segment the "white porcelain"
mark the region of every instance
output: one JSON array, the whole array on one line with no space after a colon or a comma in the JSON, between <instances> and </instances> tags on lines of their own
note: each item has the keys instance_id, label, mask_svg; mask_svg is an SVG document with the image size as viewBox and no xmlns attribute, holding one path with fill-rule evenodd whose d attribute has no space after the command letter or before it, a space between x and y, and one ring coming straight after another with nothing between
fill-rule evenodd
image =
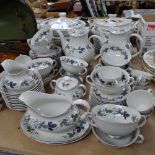
<instances>
[{"instance_id":1,"label":"white porcelain","mask_svg":"<svg viewBox=\"0 0 155 155\"><path fill-rule=\"evenodd\" d=\"M71 97L75 100L75 99L83 97L86 93L86 86L82 84L79 84L78 80L77 79L72 77L65 76L56 80L52 80L50 83L51 88L53 89L55 94L66 96L70 96Z\"/></svg>"},{"instance_id":2,"label":"white porcelain","mask_svg":"<svg viewBox=\"0 0 155 155\"><path fill-rule=\"evenodd\" d=\"M39 130L35 128L30 126L29 124L29 120L27 119L26 118L24 114L20 122L20 127L23 133L30 138L41 143L50 144L68 144L76 142L82 139L88 135L91 129L89 123L86 122L82 120L79 120L76 126L73 128L65 132L57 133L49 132L45 132L41 130Z\"/></svg>"},{"instance_id":3,"label":"white porcelain","mask_svg":"<svg viewBox=\"0 0 155 155\"><path fill-rule=\"evenodd\" d=\"M154 60L155 50L150 50L146 52L145 52L143 56L143 60L145 64L151 68L153 71L155 68L155 64Z\"/></svg>"},{"instance_id":4,"label":"white porcelain","mask_svg":"<svg viewBox=\"0 0 155 155\"><path fill-rule=\"evenodd\" d=\"M17 92L8 90L5 86L4 84L4 80L3 78L0 82L0 91L2 95L4 101L7 107L13 110L25 111L27 107L23 102L18 99L18 98L22 92ZM35 82L36 80L36 84L35 86L31 88L31 90L41 92L45 92L42 80L41 81L41 77L40 74L36 72L34 76Z\"/></svg>"},{"instance_id":5,"label":"white porcelain","mask_svg":"<svg viewBox=\"0 0 155 155\"><path fill-rule=\"evenodd\" d=\"M141 134L140 133L139 129L134 130L132 133L126 136L125 136L118 138L114 138L103 132L99 129L95 127L92 127L92 130L97 139L102 143L112 147L121 148L127 147L135 143L139 144L142 143L143 143L144 139L143 135Z\"/></svg>"},{"instance_id":6,"label":"white porcelain","mask_svg":"<svg viewBox=\"0 0 155 155\"><path fill-rule=\"evenodd\" d=\"M102 72L106 66L105 67L101 67L95 68L92 72L90 76L89 74L86 78L86 81L91 85L96 87L104 93L107 94L117 94L121 93L122 90L127 86L129 86L134 83L134 79L131 77L129 75L126 71L120 68L116 68L116 69L120 69L122 71L122 75L120 79L121 80L115 81L108 81L110 82L105 81L102 79L102 75L99 76L99 73L103 73Z\"/></svg>"},{"instance_id":7,"label":"white porcelain","mask_svg":"<svg viewBox=\"0 0 155 155\"><path fill-rule=\"evenodd\" d=\"M143 115L147 117L149 117L152 113L154 110L154 106L155 100L152 93L148 90L136 90L132 92L128 95L127 99L127 103L128 107L132 108L136 110L142 114Z\"/></svg>"},{"instance_id":8,"label":"white porcelain","mask_svg":"<svg viewBox=\"0 0 155 155\"><path fill-rule=\"evenodd\" d=\"M114 17L115 18L98 19L94 19L91 25L92 25L90 29L96 34L101 36L102 39L106 38L108 39L108 43L113 43L122 47L122 48L130 51L133 58L137 56L137 55L141 53L144 46L144 41L140 35L136 33L133 33L138 22L134 23L131 19L120 18ZM138 39L140 43L140 47L138 46L136 46L140 48L139 49L136 53L133 53L133 46L130 41L130 37L131 38L134 37Z\"/></svg>"},{"instance_id":9,"label":"white porcelain","mask_svg":"<svg viewBox=\"0 0 155 155\"><path fill-rule=\"evenodd\" d=\"M8 60L4 60L1 64L5 71L5 85L7 89L14 91L22 91L30 89L36 84L35 79L34 81L33 75L34 75L32 71L27 70L25 66L15 61L16 60L6 59Z\"/></svg>"},{"instance_id":10,"label":"white porcelain","mask_svg":"<svg viewBox=\"0 0 155 155\"><path fill-rule=\"evenodd\" d=\"M52 70L53 69L55 68L57 64L56 60L49 58L39 58L32 60L26 63L27 68L32 70L36 70L40 73L42 77L44 77L49 74Z\"/></svg>"},{"instance_id":11,"label":"white porcelain","mask_svg":"<svg viewBox=\"0 0 155 155\"><path fill-rule=\"evenodd\" d=\"M46 27L42 27L32 38L27 40L27 42L31 49L36 52L43 54L44 53L48 53L50 50L51 45L53 44L52 41L53 34L51 30L50 32L50 26L44 26Z\"/></svg>"},{"instance_id":12,"label":"white porcelain","mask_svg":"<svg viewBox=\"0 0 155 155\"><path fill-rule=\"evenodd\" d=\"M20 55L15 58L15 62L16 61L22 64L26 64L28 62L32 60L29 56L20 54Z\"/></svg>"},{"instance_id":13,"label":"white porcelain","mask_svg":"<svg viewBox=\"0 0 155 155\"><path fill-rule=\"evenodd\" d=\"M49 132L64 132L76 126L81 116L79 110L76 105L80 105L86 108L86 111L89 111L90 108L88 103L85 101L81 99L72 102L72 98L68 96L69 97L66 97L58 95L41 93L33 91L29 91L22 93L18 98L28 106L26 114L28 118L29 116L30 122L29 120L29 125L36 128L37 129Z\"/></svg>"},{"instance_id":14,"label":"white porcelain","mask_svg":"<svg viewBox=\"0 0 155 155\"><path fill-rule=\"evenodd\" d=\"M85 27L86 28L78 29L72 29L68 31L69 35L69 41L66 40L62 32L61 31L57 31L60 37L63 50L66 56L71 56L82 59L88 62L89 63L94 59L95 53L93 44L90 41L88 37L89 29Z\"/></svg>"},{"instance_id":15,"label":"white porcelain","mask_svg":"<svg viewBox=\"0 0 155 155\"><path fill-rule=\"evenodd\" d=\"M62 56L61 58L60 56L61 66L62 68L68 72L70 72L72 74L76 74L76 75L81 73L82 74L83 72L87 72L87 68L85 67L88 67L88 63L82 59L76 58L77 57L66 56Z\"/></svg>"},{"instance_id":16,"label":"white porcelain","mask_svg":"<svg viewBox=\"0 0 155 155\"><path fill-rule=\"evenodd\" d=\"M101 91L95 87L92 87L91 90L91 95L92 93L94 97L95 95L95 98L97 98L102 102L104 103L102 104L106 103L110 103L112 104L118 102L118 103L125 100L129 94L130 94L131 90L130 86L128 86L123 89L122 90L119 94L106 94Z\"/></svg>"},{"instance_id":17,"label":"white porcelain","mask_svg":"<svg viewBox=\"0 0 155 155\"><path fill-rule=\"evenodd\" d=\"M61 69L60 67L59 72L62 77L67 76L73 77L77 79L79 79L77 80L81 83L83 83L83 81L85 78L87 74L86 70L83 71L85 72L78 74L80 75L72 74L71 73L66 71L62 68Z\"/></svg>"},{"instance_id":18,"label":"white porcelain","mask_svg":"<svg viewBox=\"0 0 155 155\"><path fill-rule=\"evenodd\" d=\"M68 18L66 17L66 13L59 13L60 18L59 16L59 18L51 19L47 21L46 21L45 25L50 25L50 30L52 30L54 35L54 37L58 37L57 33L55 32L58 30L59 30L63 33L65 37L68 37L68 30L75 28L79 28L83 29L81 28L85 27L85 22L76 18Z\"/></svg>"},{"instance_id":19,"label":"white porcelain","mask_svg":"<svg viewBox=\"0 0 155 155\"><path fill-rule=\"evenodd\" d=\"M133 77L135 81L134 84L135 89L147 89L147 88L154 76L153 75L149 73L144 71L138 70L131 68L129 68L125 70L131 75L129 76L132 76Z\"/></svg>"},{"instance_id":20,"label":"white porcelain","mask_svg":"<svg viewBox=\"0 0 155 155\"><path fill-rule=\"evenodd\" d=\"M102 47L100 50L100 54L102 62L106 65L110 65L120 67L124 66L129 63L132 57L131 58L131 54L129 50L121 47L120 44L114 44L108 43L103 46Z\"/></svg>"},{"instance_id":21,"label":"white porcelain","mask_svg":"<svg viewBox=\"0 0 155 155\"><path fill-rule=\"evenodd\" d=\"M86 115L86 120L92 125L98 128L102 131L106 133L115 137L119 137L128 135L134 131L136 129L143 126L146 122L146 118L143 116L137 111L128 107L119 105L107 104L103 104L105 105L98 105L92 108L91 112L88 112Z\"/></svg>"}]
</instances>

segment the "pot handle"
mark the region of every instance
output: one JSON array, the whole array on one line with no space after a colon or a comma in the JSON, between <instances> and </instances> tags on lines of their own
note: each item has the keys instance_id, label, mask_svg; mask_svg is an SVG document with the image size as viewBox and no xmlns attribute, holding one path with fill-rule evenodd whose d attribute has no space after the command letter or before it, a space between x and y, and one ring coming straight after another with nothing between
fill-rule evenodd
<instances>
[{"instance_id":1,"label":"pot handle","mask_svg":"<svg viewBox=\"0 0 155 155\"><path fill-rule=\"evenodd\" d=\"M89 76L88 74L86 77L86 82L90 84L91 85L95 86L92 81L91 78L90 74Z\"/></svg>"},{"instance_id":2,"label":"pot handle","mask_svg":"<svg viewBox=\"0 0 155 155\"><path fill-rule=\"evenodd\" d=\"M87 112L85 115L85 118L87 122L93 126L97 127L95 123L94 124L93 114L91 112Z\"/></svg>"},{"instance_id":3,"label":"pot handle","mask_svg":"<svg viewBox=\"0 0 155 155\"><path fill-rule=\"evenodd\" d=\"M87 89L85 85L83 84L81 84L77 87L83 89L83 95L81 96L85 96L86 95L86 91Z\"/></svg>"},{"instance_id":4,"label":"pot handle","mask_svg":"<svg viewBox=\"0 0 155 155\"><path fill-rule=\"evenodd\" d=\"M138 144L143 143L144 139L143 135L141 134L140 133L136 141L134 142Z\"/></svg>"},{"instance_id":5,"label":"pot handle","mask_svg":"<svg viewBox=\"0 0 155 155\"><path fill-rule=\"evenodd\" d=\"M91 39L94 38L98 39L100 41L101 47L108 41L106 38L101 37L97 35L92 35L88 38L89 40L89 44L91 44Z\"/></svg>"},{"instance_id":6,"label":"pot handle","mask_svg":"<svg viewBox=\"0 0 155 155\"><path fill-rule=\"evenodd\" d=\"M132 54L132 58L133 58L140 54L141 53L142 53L144 45L144 41L142 37L138 34L136 33L131 34L129 37L129 41L131 37L135 37L139 39L140 43L140 47L139 51L134 54Z\"/></svg>"},{"instance_id":7,"label":"pot handle","mask_svg":"<svg viewBox=\"0 0 155 155\"><path fill-rule=\"evenodd\" d=\"M141 114L141 119L138 125L138 129L139 128L145 125L146 123L146 117L142 115Z\"/></svg>"},{"instance_id":8,"label":"pot handle","mask_svg":"<svg viewBox=\"0 0 155 155\"><path fill-rule=\"evenodd\" d=\"M60 68L59 71L60 75L63 76L64 76L64 72L63 68Z\"/></svg>"},{"instance_id":9,"label":"pot handle","mask_svg":"<svg viewBox=\"0 0 155 155\"><path fill-rule=\"evenodd\" d=\"M56 81L57 80L53 80L50 82L50 86L52 89L53 91L55 89Z\"/></svg>"}]
</instances>

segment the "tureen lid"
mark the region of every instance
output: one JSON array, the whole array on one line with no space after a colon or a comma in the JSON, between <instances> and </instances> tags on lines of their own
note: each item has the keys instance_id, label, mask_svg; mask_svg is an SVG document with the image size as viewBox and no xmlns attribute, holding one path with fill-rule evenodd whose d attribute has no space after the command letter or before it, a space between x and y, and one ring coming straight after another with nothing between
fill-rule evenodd
<instances>
[{"instance_id":1,"label":"tureen lid","mask_svg":"<svg viewBox=\"0 0 155 155\"><path fill-rule=\"evenodd\" d=\"M108 27L123 26L127 25L132 23L132 20L131 19L121 18L113 17L115 18L111 18L99 19L94 19L94 23L98 25L102 26L106 27L104 26Z\"/></svg>"},{"instance_id":2,"label":"tureen lid","mask_svg":"<svg viewBox=\"0 0 155 155\"><path fill-rule=\"evenodd\" d=\"M56 82L58 87L63 90L69 90L73 88L78 85L78 80L74 78L66 76L64 77L63 77L57 80L57 82Z\"/></svg>"},{"instance_id":3,"label":"tureen lid","mask_svg":"<svg viewBox=\"0 0 155 155\"><path fill-rule=\"evenodd\" d=\"M66 29L64 30L73 28L77 27L81 27L85 26L85 22L81 21L82 20L68 18L66 17L66 13L60 13L59 15L60 17L56 19L52 20L49 20L48 24L51 26L51 29L56 29L57 31L57 29L61 30Z\"/></svg>"}]
</instances>

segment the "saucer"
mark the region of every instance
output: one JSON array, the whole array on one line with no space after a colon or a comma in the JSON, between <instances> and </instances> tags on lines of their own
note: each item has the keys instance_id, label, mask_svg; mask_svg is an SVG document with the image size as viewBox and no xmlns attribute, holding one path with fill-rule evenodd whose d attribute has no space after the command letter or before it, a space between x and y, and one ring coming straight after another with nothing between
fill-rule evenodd
<instances>
[{"instance_id":1,"label":"saucer","mask_svg":"<svg viewBox=\"0 0 155 155\"><path fill-rule=\"evenodd\" d=\"M130 134L129 135L118 138L114 138L111 136L103 132L97 128L96 127L92 127L92 130L97 139L103 143L104 144L114 147L121 148L126 147L134 143L142 143L144 141L144 137L140 134L140 130L138 129L137 129Z\"/></svg>"},{"instance_id":2,"label":"saucer","mask_svg":"<svg viewBox=\"0 0 155 155\"><path fill-rule=\"evenodd\" d=\"M30 138L41 143L50 144L66 144L73 143L82 139L88 135L91 129L90 124L82 120L79 120L78 125L70 130L66 132L59 133L47 132L39 130L36 129L31 127L28 123L28 120L25 119L25 115L24 115L21 120L20 123L20 127L24 134Z\"/></svg>"},{"instance_id":3,"label":"saucer","mask_svg":"<svg viewBox=\"0 0 155 155\"><path fill-rule=\"evenodd\" d=\"M126 87L124 87L126 88L122 90L121 93L117 94L109 95L111 94L106 94L102 92L95 87L92 87L91 92L92 90L92 94L93 92L95 96L101 100L109 102L119 102L125 100L129 94L131 90L130 86Z\"/></svg>"}]
</instances>

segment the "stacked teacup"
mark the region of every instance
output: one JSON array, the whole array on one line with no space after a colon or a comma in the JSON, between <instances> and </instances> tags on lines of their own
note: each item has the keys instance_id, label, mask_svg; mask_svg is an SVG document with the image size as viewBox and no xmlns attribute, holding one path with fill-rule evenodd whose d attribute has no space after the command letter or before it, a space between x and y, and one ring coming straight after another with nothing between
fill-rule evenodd
<instances>
[{"instance_id":1,"label":"stacked teacup","mask_svg":"<svg viewBox=\"0 0 155 155\"><path fill-rule=\"evenodd\" d=\"M38 58L42 58L49 57L55 59L58 63L57 62L58 67L60 66L60 62L59 58L62 54L62 51L60 47L56 45L52 42L52 39L53 35L51 30L50 32L50 26L44 26L46 27L42 27L32 38L27 40L27 42L31 49L29 53L29 56L33 59Z\"/></svg>"},{"instance_id":2,"label":"stacked teacup","mask_svg":"<svg viewBox=\"0 0 155 155\"><path fill-rule=\"evenodd\" d=\"M131 77L129 75L126 71L118 67L110 66L102 66L94 68L94 69L91 74L87 76L86 81L91 85L90 94L90 102L92 105L93 106L101 104L109 103L118 104L124 104L124 102L127 96L130 92L131 90L130 86L134 81L135 80Z\"/></svg>"},{"instance_id":3,"label":"stacked teacup","mask_svg":"<svg viewBox=\"0 0 155 155\"><path fill-rule=\"evenodd\" d=\"M79 79L79 81L83 82L83 78L84 80L87 74L87 70L88 64L85 60L78 58L70 56L62 56L61 58L60 56L61 65L62 69L61 67L59 71L61 76L67 76L74 77L78 79Z\"/></svg>"}]
</instances>

